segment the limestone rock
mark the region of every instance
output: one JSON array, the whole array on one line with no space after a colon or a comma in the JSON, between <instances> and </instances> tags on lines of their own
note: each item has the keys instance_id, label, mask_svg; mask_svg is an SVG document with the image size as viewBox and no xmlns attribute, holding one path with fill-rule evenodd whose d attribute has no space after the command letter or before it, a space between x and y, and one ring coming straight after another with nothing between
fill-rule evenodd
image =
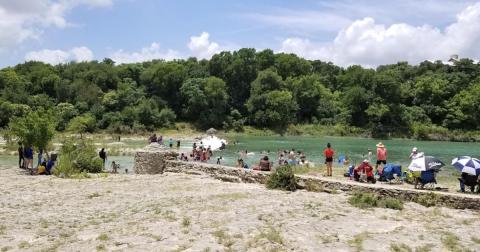
<instances>
[{"instance_id":1,"label":"limestone rock","mask_svg":"<svg viewBox=\"0 0 480 252\"><path fill-rule=\"evenodd\" d=\"M134 170L136 174L160 174L164 172L166 164L169 160L175 160L179 154L175 152L162 146L157 143L152 143L136 153L134 159Z\"/></svg>"}]
</instances>

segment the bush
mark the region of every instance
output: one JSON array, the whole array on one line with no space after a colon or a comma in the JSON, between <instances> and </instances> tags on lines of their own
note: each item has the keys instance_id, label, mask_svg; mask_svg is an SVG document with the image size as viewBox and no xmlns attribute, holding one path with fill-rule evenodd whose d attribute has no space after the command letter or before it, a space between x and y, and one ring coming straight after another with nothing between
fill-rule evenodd
<instances>
[{"instance_id":1,"label":"bush","mask_svg":"<svg viewBox=\"0 0 480 252\"><path fill-rule=\"evenodd\" d=\"M87 141L81 141L77 143L70 141L65 141L61 149L59 161L54 171L55 175L63 177L75 177L73 176L82 172L95 173L102 172L103 168L103 162L97 155L95 147L91 143Z\"/></svg>"},{"instance_id":2,"label":"bush","mask_svg":"<svg viewBox=\"0 0 480 252\"><path fill-rule=\"evenodd\" d=\"M435 206L437 205L439 200L440 200L438 195L434 193L429 193L427 194L422 194L415 198L414 201L415 202L426 207L430 207Z\"/></svg>"},{"instance_id":3,"label":"bush","mask_svg":"<svg viewBox=\"0 0 480 252\"><path fill-rule=\"evenodd\" d=\"M371 193L364 193L356 192L349 198L348 202L353 206L364 209L367 208L377 207L382 208L388 208L398 210L402 210L403 208L403 202L397 199L391 198L380 199L379 197Z\"/></svg>"},{"instance_id":4,"label":"bush","mask_svg":"<svg viewBox=\"0 0 480 252\"><path fill-rule=\"evenodd\" d=\"M73 177L76 174L80 173L81 171L76 168L76 167L72 165L74 160L71 154L70 153L66 153L61 155L58 162L55 166L53 173L55 176L67 178Z\"/></svg>"},{"instance_id":5,"label":"bush","mask_svg":"<svg viewBox=\"0 0 480 252\"><path fill-rule=\"evenodd\" d=\"M290 191L294 191L297 189L295 176L293 171L291 167L289 166L280 166L270 175L268 179L266 184L267 188L272 189L277 189Z\"/></svg>"}]
</instances>

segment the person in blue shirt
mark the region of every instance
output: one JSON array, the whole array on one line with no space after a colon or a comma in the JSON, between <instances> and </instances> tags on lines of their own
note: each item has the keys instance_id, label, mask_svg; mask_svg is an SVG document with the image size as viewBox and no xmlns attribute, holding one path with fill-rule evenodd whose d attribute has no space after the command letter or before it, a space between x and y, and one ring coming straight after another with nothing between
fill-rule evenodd
<instances>
[{"instance_id":1,"label":"person in blue shirt","mask_svg":"<svg viewBox=\"0 0 480 252\"><path fill-rule=\"evenodd\" d=\"M43 151L44 150L40 149L37 155L38 159L37 166L40 166L42 164L43 158Z\"/></svg>"},{"instance_id":2,"label":"person in blue shirt","mask_svg":"<svg viewBox=\"0 0 480 252\"><path fill-rule=\"evenodd\" d=\"M29 147L25 148L25 158L27 162L25 167L28 168L29 168L29 165L32 170L33 168L33 157L34 153L33 148L31 145Z\"/></svg>"},{"instance_id":3,"label":"person in blue shirt","mask_svg":"<svg viewBox=\"0 0 480 252\"><path fill-rule=\"evenodd\" d=\"M52 170L55 164L55 162L51 159L47 162L46 167L46 173L47 175L51 175L52 174Z\"/></svg>"}]
</instances>

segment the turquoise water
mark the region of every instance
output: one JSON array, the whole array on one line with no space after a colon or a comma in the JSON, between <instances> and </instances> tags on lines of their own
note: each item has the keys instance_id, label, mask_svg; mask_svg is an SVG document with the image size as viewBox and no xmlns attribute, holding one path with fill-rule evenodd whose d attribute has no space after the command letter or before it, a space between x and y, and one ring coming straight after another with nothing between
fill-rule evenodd
<instances>
[{"instance_id":1,"label":"turquoise water","mask_svg":"<svg viewBox=\"0 0 480 252\"><path fill-rule=\"evenodd\" d=\"M329 141L336 153L336 158L340 155L348 155L352 164L358 164L365 158L370 148L374 154L373 161L376 159L376 144L380 141L372 139L343 137L317 137L303 136L295 137L291 136L287 137L272 136L268 137L242 136L234 139L229 139L229 144L226 150L214 152L214 157L210 162L215 163L217 157L223 156L222 164L232 166L236 165L236 160L240 157L239 152L246 150L252 154L251 155L241 157L246 161L248 165L256 164L263 156L268 155L271 160L275 162L277 158L277 151L286 149L290 151L293 147L296 151L304 151L309 161L319 165L324 163L323 151ZM427 155L435 156L447 164L450 164L452 159L457 156L466 155L480 157L480 147L478 143L443 142L418 141L399 139L381 141L385 144L388 151L388 162L400 164L404 167L408 166L409 161L408 157L413 147L416 147ZM125 168L132 172L133 164L133 156L109 156L107 165L110 167L110 162L115 161L120 164L122 172ZM3 155L0 158L0 165L10 166L14 166L18 164L17 157L13 156ZM179 152L189 153L191 148L192 142L182 142L182 147ZM127 147L138 147L143 143L137 142L131 142L132 146L127 144ZM236 144L232 144L234 140L239 142ZM267 154L269 150L271 154ZM339 166L337 162L335 165Z\"/></svg>"},{"instance_id":2,"label":"turquoise water","mask_svg":"<svg viewBox=\"0 0 480 252\"><path fill-rule=\"evenodd\" d=\"M215 156L221 156L224 158L223 163L227 165L235 165L237 159L240 157L239 152L245 150L254 154L242 157L249 165L258 163L259 159L266 155L273 161L277 160L277 150L290 150L293 148L297 151L304 151L309 161L314 162L317 166L324 163L323 151L326 147L327 143L331 143L332 147L335 151L335 156L344 155L348 155L352 164L357 164L367 157L369 147L373 153L372 161L376 161L376 145L380 140L360 138L338 137L311 137L307 136L295 137L264 137L242 136L235 139L230 139L230 143L234 140L238 141L237 145L229 144L226 150L215 153ZM400 164L404 167L408 166L409 162L409 155L413 147L417 147L419 151L429 155L437 157L449 165L454 157L463 155L480 156L480 149L478 143L438 142L408 140L402 139L395 139L382 141L386 146L388 154L387 158L389 163L395 163Z\"/></svg>"}]
</instances>

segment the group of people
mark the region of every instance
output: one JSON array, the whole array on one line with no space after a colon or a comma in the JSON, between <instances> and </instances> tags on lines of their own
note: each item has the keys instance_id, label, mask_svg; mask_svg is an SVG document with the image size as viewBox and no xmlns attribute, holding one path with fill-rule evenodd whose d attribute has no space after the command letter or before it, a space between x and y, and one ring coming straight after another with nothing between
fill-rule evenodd
<instances>
[{"instance_id":1,"label":"group of people","mask_svg":"<svg viewBox=\"0 0 480 252\"><path fill-rule=\"evenodd\" d=\"M149 144L153 143L157 143L164 146L163 137L161 134L158 138L156 134L154 134L148 138L148 140ZM171 148L173 148L174 144L174 140L171 138L169 138L168 141L168 146ZM176 142L176 148L180 148L181 144L181 140L180 142L179 138Z\"/></svg>"},{"instance_id":2,"label":"group of people","mask_svg":"<svg viewBox=\"0 0 480 252\"><path fill-rule=\"evenodd\" d=\"M24 145L19 141L18 146L19 168L28 170L32 175L51 175L55 164L56 158L56 154L52 154L50 157L47 152L45 157L42 149L39 150L37 154L37 164L35 167L33 163L34 155L34 149L32 145Z\"/></svg>"},{"instance_id":3,"label":"group of people","mask_svg":"<svg viewBox=\"0 0 480 252\"><path fill-rule=\"evenodd\" d=\"M293 147L290 151L286 150L280 151L278 151L278 165L299 165L303 166L305 165L309 165L309 162L307 161L305 153L302 151L296 151Z\"/></svg>"},{"instance_id":4,"label":"group of people","mask_svg":"<svg viewBox=\"0 0 480 252\"><path fill-rule=\"evenodd\" d=\"M195 142L194 144L193 142L192 151L190 154L190 159L194 161L207 162L210 160L213 155L213 152L210 146L209 146L205 148L202 141L198 146ZM188 161L188 156L187 158L184 154L184 161ZM217 160L217 165L219 162L219 160Z\"/></svg>"},{"instance_id":5,"label":"group of people","mask_svg":"<svg viewBox=\"0 0 480 252\"><path fill-rule=\"evenodd\" d=\"M367 157L357 166L353 169L352 173L354 181L362 181L374 183L376 182L375 175L375 171L377 174L382 172L382 164L385 165L387 164L387 150L384 144L380 142L376 145L377 149L377 158L375 168L375 170L371 164L371 161L373 154L370 148L368 151ZM333 164L335 152L332 147L331 143L327 143L326 149L324 149L323 153L325 158L325 162L326 166L327 176L333 176ZM348 156L345 156L340 159L344 166L348 166L349 162Z\"/></svg>"}]
</instances>

